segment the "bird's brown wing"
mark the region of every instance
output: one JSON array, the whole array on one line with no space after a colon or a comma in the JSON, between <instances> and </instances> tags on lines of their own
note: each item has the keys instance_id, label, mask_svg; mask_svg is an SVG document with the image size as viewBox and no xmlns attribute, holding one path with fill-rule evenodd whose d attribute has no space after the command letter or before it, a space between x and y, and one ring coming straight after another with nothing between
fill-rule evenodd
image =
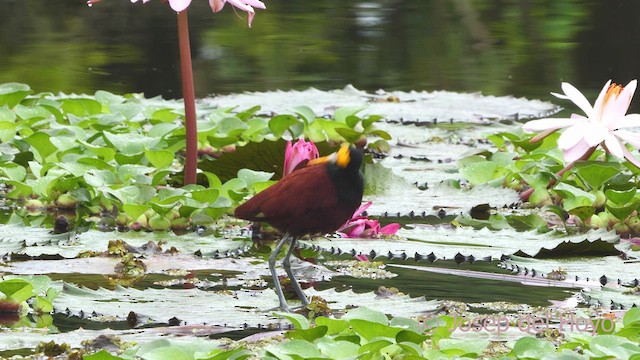
<instances>
[{"instance_id":1,"label":"bird's brown wing","mask_svg":"<svg viewBox=\"0 0 640 360\"><path fill-rule=\"evenodd\" d=\"M279 230L297 235L308 233L327 232L333 231L347 220L355 209L339 209L335 187L328 175L325 166L309 166L293 172L275 184L259 193L235 210L235 216L246 220L267 222Z\"/></svg>"}]
</instances>

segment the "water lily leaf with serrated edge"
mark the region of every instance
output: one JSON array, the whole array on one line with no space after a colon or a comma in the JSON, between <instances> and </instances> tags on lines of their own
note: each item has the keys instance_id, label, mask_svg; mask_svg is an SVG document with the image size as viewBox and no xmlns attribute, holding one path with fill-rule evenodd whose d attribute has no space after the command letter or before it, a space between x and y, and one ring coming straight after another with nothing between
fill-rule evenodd
<instances>
[{"instance_id":1,"label":"water lily leaf with serrated edge","mask_svg":"<svg viewBox=\"0 0 640 360\"><path fill-rule=\"evenodd\" d=\"M123 235L113 232L104 232L93 230L78 234L71 238L66 234L51 234L48 229L17 225L1 225L2 232L0 236L0 255L11 254L25 254L30 256L53 255L58 255L65 258L74 258L81 252L86 251L101 252L105 251L107 242L119 238ZM211 255L217 250L221 252L233 250L245 247L245 242L209 236L204 237L194 233L190 233L180 236L170 233L127 232L126 236L127 242L133 246L140 246L151 241L157 242L162 241L166 243L167 248L175 247L179 252L192 253L199 251L205 255ZM45 271L35 273L47 273Z\"/></svg>"},{"instance_id":2,"label":"water lily leaf with serrated edge","mask_svg":"<svg viewBox=\"0 0 640 360\"><path fill-rule=\"evenodd\" d=\"M480 204L484 204L488 202L491 207L503 207L519 202L520 200L517 192L511 189L481 185L461 191L459 187L455 187L443 182L434 184L430 183L426 189L422 190L404 180L398 173L397 168L390 168L378 164L370 165L365 163L364 174L366 187L364 201L372 201L373 205L368 210L369 214L378 215L386 213L406 215L412 212L417 213L435 214L441 209L450 213L456 214L470 211L470 209Z\"/></svg>"},{"instance_id":3,"label":"water lily leaf with serrated edge","mask_svg":"<svg viewBox=\"0 0 640 360\"><path fill-rule=\"evenodd\" d=\"M561 268L565 272L564 276L568 279L575 279L575 277L600 281L601 277L605 275L606 282L617 284L618 280L623 283L628 283L632 282L636 279L640 279L640 263L629 262L621 259L617 256L612 255L608 256L577 256L570 258L562 258L542 259L521 257L512 255L504 263L510 266L517 266L523 270L527 269L531 273L534 269L537 274L549 274Z\"/></svg>"},{"instance_id":4,"label":"water lily leaf with serrated edge","mask_svg":"<svg viewBox=\"0 0 640 360\"><path fill-rule=\"evenodd\" d=\"M513 229L505 229L497 231L492 231L488 229L457 228L453 229L416 225L413 229L407 228L401 228L396 234L409 240L393 239L328 239L320 238L314 239L313 244L325 250L336 248L348 253L353 249L356 253L367 254L374 253L378 256L385 256L389 253L402 257L405 255L411 259L417 253L425 257L432 252L438 258L453 259L458 253L467 256L472 255L476 258L490 257L495 258L520 252L530 256L535 256L543 249L553 249L565 243L579 249L585 241L591 243L601 240L609 244L606 250L610 253L613 249L613 244L617 242L619 238L615 233L604 230L591 230L583 234L577 234L568 236L555 232L540 234L535 231L518 232Z\"/></svg>"},{"instance_id":5,"label":"water lily leaf with serrated edge","mask_svg":"<svg viewBox=\"0 0 640 360\"><path fill-rule=\"evenodd\" d=\"M513 119L513 114L519 114L519 118L548 116L558 111L558 107L550 103L507 96L502 97L482 96L477 94L440 91L432 92L378 91L374 93L365 92L348 85L344 89L323 91L312 88L302 91L277 91L236 94L226 95L203 99L202 104L226 107L235 106L242 108L247 108L260 103L262 107L259 113L266 114L285 114L293 111L303 116L308 122L319 116L332 116L336 107L347 107L351 109L366 106L364 110L359 112L361 116L380 115L388 119L411 121L432 121L437 118L442 121L484 123L501 119ZM396 102L387 101L391 98L400 100Z\"/></svg>"},{"instance_id":6,"label":"water lily leaf with serrated edge","mask_svg":"<svg viewBox=\"0 0 640 360\"><path fill-rule=\"evenodd\" d=\"M230 293L205 291L198 289L183 290L179 289L156 289L150 288L143 290L118 287L114 290L80 288L70 284L65 284L65 289L56 299L54 305L57 311L69 311L73 314L91 314L95 312L96 316L114 317L124 320L131 311L154 322L168 322L173 316L187 324L214 324L237 327L271 324L283 324L288 321L280 319L274 319L267 310L277 304L277 295L271 290L240 290ZM304 293L323 297L332 309L342 310L348 305L356 304L375 309L382 309L401 316L413 316L436 309L439 305L439 301L426 301L422 298L412 298L406 295L380 299L373 292L358 294L351 291L337 292L333 289L321 291L309 289ZM127 308L113 306L113 302L127 302ZM235 306L229 307L231 301ZM86 320L92 320L93 316Z\"/></svg>"}]
</instances>

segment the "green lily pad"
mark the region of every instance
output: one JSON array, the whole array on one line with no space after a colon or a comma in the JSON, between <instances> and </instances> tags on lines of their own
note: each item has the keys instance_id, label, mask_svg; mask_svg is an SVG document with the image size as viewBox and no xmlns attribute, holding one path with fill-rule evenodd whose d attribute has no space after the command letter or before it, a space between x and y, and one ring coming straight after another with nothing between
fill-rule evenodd
<instances>
[{"instance_id":1,"label":"green lily pad","mask_svg":"<svg viewBox=\"0 0 640 360\"><path fill-rule=\"evenodd\" d=\"M621 165L618 163L591 161L577 161L574 166L579 176L593 189L599 189L608 181L617 175L621 172Z\"/></svg>"},{"instance_id":2,"label":"green lily pad","mask_svg":"<svg viewBox=\"0 0 640 360\"><path fill-rule=\"evenodd\" d=\"M20 83L10 83L0 84L0 107L6 105L10 108L12 108L19 103L30 94L33 92L28 85Z\"/></svg>"}]
</instances>

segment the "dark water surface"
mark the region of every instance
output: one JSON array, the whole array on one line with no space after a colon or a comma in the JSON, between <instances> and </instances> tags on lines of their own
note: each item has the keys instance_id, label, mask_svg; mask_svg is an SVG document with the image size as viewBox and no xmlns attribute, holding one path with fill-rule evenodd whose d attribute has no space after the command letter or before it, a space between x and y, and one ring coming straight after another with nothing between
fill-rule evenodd
<instances>
[{"instance_id":1,"label":"dark water surface","mask_svg":"<svg viewBox=\"0 0 640 360\"><path fill-rule=\"evenodd\" d=\"M623 85L640 74L640 28L636 25L640 10L640 2L632 0L536 0L524 1L424 0L357 0L347 1L265 0L268 10L258 12L251 30L246 25L246 14L235 15L230 5L219 14L212 14L205 0L194 0L189 10L189 16L197 96L253 90L302 89L312 86L322 89L342 88L348 82L361 89L445 90L551 99L548 91L558 91L561 81L569 81L593 97L610 77ZM118 93L143 91L148 97L160 94L167 98L181 98L175 13L166 5L157 0L144 5L126 0L105 0L92 7L87 7L84 0L47 1L37 0L4 0L0 25L0 82L26 82L37 91L89 93L102 89Z\"/></svg>"}]
</instances>

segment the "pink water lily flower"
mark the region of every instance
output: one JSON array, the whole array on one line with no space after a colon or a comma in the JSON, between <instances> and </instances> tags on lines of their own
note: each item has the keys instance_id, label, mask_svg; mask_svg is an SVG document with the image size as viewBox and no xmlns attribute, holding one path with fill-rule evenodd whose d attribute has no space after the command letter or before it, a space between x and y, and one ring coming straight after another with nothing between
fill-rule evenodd
<instances>
[{"instance_id":1,"label":"pink water lily flower","mask_svg":"<svg viewBox=\"0 0 640 360\"><path fill-rule=\"evenodd\" d=\"M285 156L283 172L283 177L294 171L302 162L318 158L319 154L318 150L313 142L307 142L300 138L293 146L291 141L288 141L285 152Z\"/></svg>"},{"instance_id":2,"label":"pink water lily flower","mask_svg":"<svg viewBox=\"0 0 640 360\"><path fill-rule=\"evenodd\" d=\"M530 121L523 125L523 129L529 131L544 131L539 135L535 137L531 141L538 141L558 129L567 128L558 139L558 146L563 152L565 160L571 163L581 158L601 144L608 153L620 158L624 158L636 166L640 168L640 161L634 157L626 147L624 143L628 143L637 148L640 147L640 133L631 132L624 129L640 126L640 114L626 114L637 86L637 80L633 80L624 87L609 80L602 89L593 107L582 93L569 83L562 83L563 94L551 93L557 97L563 99L568 99L575 103L586 115L572 114L570 118L548 118Z\"/></svg>"},{"instance_id":3,"label":"pink water lily flower","mask_svg":"<svg viewBox=\"0 0 640 360\"><path fill-rule=\"evenodd\" d=\"M365 216L361 215L373 204L369 201L357 209L354 214L355 215L336 231L343 237L352 238L374 238L382 235L386 235L390 236L395 234L400 228L400 224L394 223L388 225L384 227L380 227L379 221L369 219Z\"/></svg>"},{"instance_id":4,"label":"pink water lily flower","mask_svg":"<svg viewBox=\"0 0 640 360\"><path fill-rule=\"evenodd\" d=\"M254 8L266 9L265 4L259 0L209 0L209 4L213 12L216 13L222 10L225 4L228 2L235 7L248 13L248 25L250 28L255 14ZM176 12L180 12L186 9L193 0L168 0L171 8ZM100 0L89 0L86 2L90 5L102 1ZM131 0L132 4L141 0ZM142 0L143 4L151 0Z\"/></svg>"},{"instance_id":5,"label":"pink water lily flower","mask_svg":"<svg viewBox=\"0 0 640 360\"><path fill-rule=\"evenodd\" d=\"M258 0L209 0L210 6L214 13L220 11L224 6L227 2L239 9L248 13L248 26L251 27L252 21L255 15L254 7L261 9L266 9L266 7L262 1ZM187 0L180 0L185 1Z\"/></svg>"}]
</instances>

